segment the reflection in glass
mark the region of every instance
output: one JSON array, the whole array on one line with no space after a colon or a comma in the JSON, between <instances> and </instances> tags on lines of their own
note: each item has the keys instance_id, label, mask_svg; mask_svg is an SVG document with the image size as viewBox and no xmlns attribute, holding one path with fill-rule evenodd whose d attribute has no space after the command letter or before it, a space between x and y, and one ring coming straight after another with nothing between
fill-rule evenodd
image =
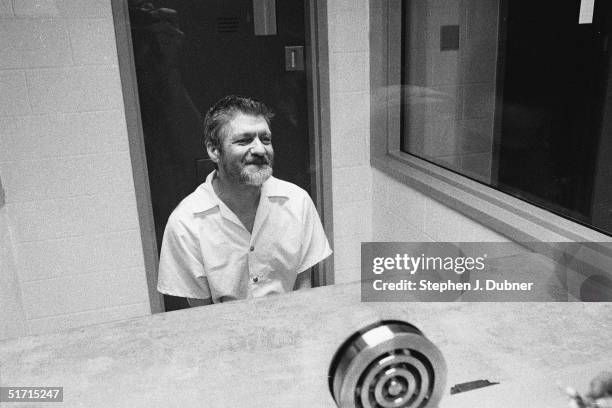
<instances>
[{"instance_id":1,"label":"reflection in glass","mask_svg":"<svg viewBox=\"0 0 612 408\"><path fill-rule=\"evenodd\" d=\"M402 1L401 73L402 77L401 150L437 164L535 204L612 234L612 164L610 132L612 123L608 85L610 52L607 44L612 12L609 2L596 2L592 23L579 24L580 1L475 0L439 1Z\"/></svg>"}]
</instances>

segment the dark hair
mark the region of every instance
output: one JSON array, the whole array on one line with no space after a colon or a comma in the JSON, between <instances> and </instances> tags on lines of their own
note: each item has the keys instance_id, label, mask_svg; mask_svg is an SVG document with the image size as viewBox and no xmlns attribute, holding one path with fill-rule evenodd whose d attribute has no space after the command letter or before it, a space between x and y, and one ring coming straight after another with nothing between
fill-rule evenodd
<instances>
[{"instance_id":1,"label":"dark hair","mask_svg":"<svg viewBox=\"0 0 612 408\"><path fill-rule=\"evenodd\" d=\"M220 149L221 147L221 133L224 129L225 125L239 112L255 116L263 116L269 127L274 114L264 103L252 98L233 95L228 95L216 102L208 111L204 120L204 147L206 148L209 144Z\"/></svg>"}]
</instances>

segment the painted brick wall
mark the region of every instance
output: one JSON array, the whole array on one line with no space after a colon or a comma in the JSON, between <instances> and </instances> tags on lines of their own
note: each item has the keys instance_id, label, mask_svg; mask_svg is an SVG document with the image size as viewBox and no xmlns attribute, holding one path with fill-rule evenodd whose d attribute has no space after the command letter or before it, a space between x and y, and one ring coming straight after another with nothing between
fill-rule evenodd
<instances>
[{"instance_id":1,"label":"painted brick wall","mask_svg":"<svg viewBox=\"0 0 612 408\"><path fill-rule=\"evenodd\" d=\"M0 195L0 303L0 338L55 331L61 329L149 314L148 297L117 60L110 0L0 0L0 177L4 194Z\"/></svg>"},{"instance_id":2,"label":"painted brick wall","mask_svg":"<svg viewBox=\"0 0 612 408\"><path fill-rule=\"evenodd\" d=\"M337 283L360 280L360 245L362 241L508 241L504 237L463 215L378 171L372 169L369 163L370 124L369 55L369 0L328 0L328 13L331 103L331 123L334 217L335 278Z\"/></svg>"},{"instance_id":3,"label":"painted brick wall","mask_svg":"<svg viewBox=\"0 0 612 408\"><path fill-rule=\"evenodd\" d=\"M373 241L463 242L509 242L507 238L497 233L460 213L401 183L377 170L373 170L375 204L380 211L375 211L373 217L374 228Z\"/></svg>"},{"instance_id":4,"label":"painted brick wall","mask_svg":"<svg viewBox=\"0 0 612 408\"><path fill-rule=\"evenodd\" d=\"M372 174L369 162L369 47L368 27L369 12L367 0L328 0L331 123L333 207L334 233L333 242L334 246L335 282L346 282L358 278L360 261L360 242L372 240Z\"/></svg>"}]
</instances>

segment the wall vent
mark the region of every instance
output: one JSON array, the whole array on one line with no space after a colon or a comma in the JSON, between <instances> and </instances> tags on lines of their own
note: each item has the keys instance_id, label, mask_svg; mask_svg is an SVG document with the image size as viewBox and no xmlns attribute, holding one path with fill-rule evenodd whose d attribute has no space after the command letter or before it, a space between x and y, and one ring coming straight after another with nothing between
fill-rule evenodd
<instances>
[{"instance_id":1,"label":"wall vent","mask_svg":"<svg viewBox=\"0 0 612 408\"><path fill-rule=\"evenodd\" d=\"M217 17L217 33L234 33L239 31L240 22L238 17Z\"/></svg>"}]
</instances>

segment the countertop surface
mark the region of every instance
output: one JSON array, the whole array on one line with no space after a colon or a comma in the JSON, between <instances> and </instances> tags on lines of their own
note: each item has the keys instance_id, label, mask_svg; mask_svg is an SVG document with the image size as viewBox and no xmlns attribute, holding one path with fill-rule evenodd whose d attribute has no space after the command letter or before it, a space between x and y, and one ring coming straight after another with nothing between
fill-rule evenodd
<instances>
[{"instance_id":1,"label":"countertop surface","mask_svg":"<svg viewBox=\"0 0 612 408\"><path fill-rule=\"evenodd\" d=\"M448 382L440 407L564 407L568 404L555 383L585 390L590 378L603 369L612 370L612 303L361 303L359 282L313 289L280 296L201 307L73 330L53 335L35 336L0 342L0 386L64 386L64 403L47 403L52 407L335 407L327 383L329 364L338 347L354 332L380 319L400 319L415 325L442 351L448 367ZM501 384L449 396L451 385L485 378ZM5 406L26 406L12 403Z\"/></svg>"}]
</instances>

